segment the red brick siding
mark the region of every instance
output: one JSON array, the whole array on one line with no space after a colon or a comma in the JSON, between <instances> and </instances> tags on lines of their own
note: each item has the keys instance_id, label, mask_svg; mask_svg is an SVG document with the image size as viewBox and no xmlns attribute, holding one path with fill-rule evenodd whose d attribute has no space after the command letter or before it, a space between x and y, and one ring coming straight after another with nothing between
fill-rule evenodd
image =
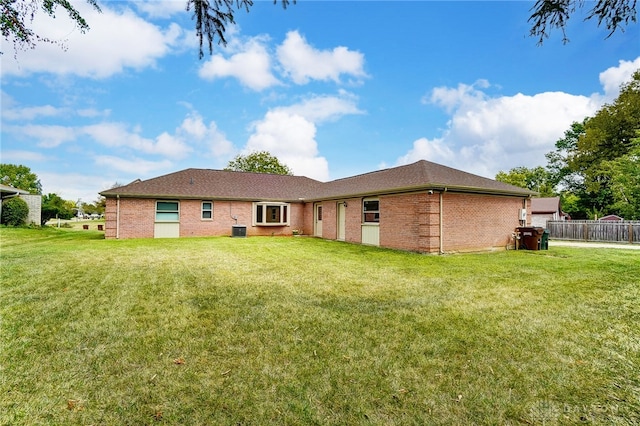
<instances>
[{"instance_id":1,"label":"red brick siding","mask_svg":"<svg viewBox=\"0 0 640 426\"><path fill-rule=\"evenodd\" d=\"M519 224L519 212L523 207L522 198L466 194L444 193L443 198L443 252L490 250L498 248L504 249L509 242L512 233Z\"/></svg>"},{"instance_id":2,"label":"red brick siding","mask_svg":"<svg viewBox=\"0 0 640 426\"><path fill-rule=\"evenodd\" d=\"M418 193L384 196L380 197L380 245L386 247L424 252L437 252L439 248L439 194Z\"/></svg>"},{"instance_id":3,"label":"red brick siding","mask_svg":"<svg viewBox=\"0 0 640 426\"><path fill-rule=\"evenodd\" d=\"M230 236L232 232L232 225L247 225L247 236L266 235L291 235L293 229L304 229L303 205L299 203L291 204L288 211L290 226L252 226L252 202L218 201L213 201L213 219L202 220L202 202L211 200L180 200L180 237ZM118 236L116 220L117 216L117 199L108 197L106 204L105 215L105 238L154 238L156 199L142 199L120 198L120 227Z\"/></svg>"}]
</instances>

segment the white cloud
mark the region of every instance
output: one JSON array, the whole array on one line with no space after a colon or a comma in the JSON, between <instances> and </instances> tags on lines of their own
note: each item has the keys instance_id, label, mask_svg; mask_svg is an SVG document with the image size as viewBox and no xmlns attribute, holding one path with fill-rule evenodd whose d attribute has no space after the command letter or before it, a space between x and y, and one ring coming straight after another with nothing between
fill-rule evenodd
<instances>
[{"instance_id":1,"label":"white cloud","mask_svg":"<svg viewBox=\"0 0 640 426\"><path fill-rule=\"evenodd\" d=\"M292 114L299 115L315 123L335 120L344 115L351 114L362 114L363 112L356 106L357 98L353 95L345 91L340 91L339 96L324 95L320 96L314 96L299 103L291 106L278 108L278 110Z\"/></svg>"},{"instance_id":2,"label":"white cloud","mask_svg":"<svg viewBox=\"0 0 640 426\"><path fill-rule=\"evenodd\" d=\"M100 5L103 13L99 13L85 3L79 1L75 6L90 26L90 30L82 34L66 14L60 10L54 19L43 13L37 13L33 22L34 32L64 44L66 51L58 45L40 42L34 50L18 51L17 59L3 58L2 75L17 75L22 76L37 72L43 72L64 75L75 75L94 78L104 78L120 72L127 68L139 69L154 66L157 60L169 53L172 46L180 43L184 32L177 24L171 24L168 28L163 29L146 21L127 8L117 10L108 7L108 3Z\"/></svg>"},{"instance_id":3,"label":"white cloud","mask_svg":"<svg viewBox=\"0 0 640 426\"><path fill-rule=\"evenodd\" d=\"M236 41L230 44L230 50L238 52L233 54L228 59L220 54L213 55L199 70L199 76L204 79L211 80L218 78L235 77L245 86L256 91L260 91L279 83L278 79L271 72L272 65L270 56L264 44L264 38L259 37L255 37L244 43Z\"/></svg>"},{"instance_id":4,"label":"white cloud","mask_svg":"<svg viewBox=\"0 0 640 426\"><path fill-rule=\"evenodd\" d=\"M106 181L104 175L95 175L75 173L55 173L42 171L37 168L32 168L33 172L37 174L42 184L44 194L54 193L66 200L76 201L81 200L84 202L91 203L98 199L100 190L107 188L115 182Z\"/></svg>"},{"instance_id":5,"label":"white cloud","mask_svg":"<svg viewBox=\"0 0 640 426\"><path fill-rule=\"evenodd\" d=\"M124 147L150 154L162 155L168 158L175 158L180 159L185 157L192 149L181 138L172 136L166 133L163 133L154 139L146 138L135 132L130 132L124 123L106 122L82 127L81 132L89 136L94 140L103 145L110 147Z\"/></svg>"},{"instance_id":6,"label":"white cloud","mask_svg":"<svg viewBox=\"0 0 640 426\"><path fill-rule=\"evenodd\" d=\"M254 124L254 133L250 137L245 147L245 152L260 151L266 150L292 169L294 175L301 175L320 180L327 180L329 175L328 170L328 164L325 158L318 156L317 143L315 139L316 127L314 123L301 116L282 111L271 111L266 114L264 119Z\"/></svg>"},{"instance_id":7,"label":"white cloud","mask_svg":"<svg viewBox=\"0 0 640 426\"><path fill-rule=\"evenodd\" d=\"M139 0L135 2L136 8L142 12L153 18L169 18L176 14L185 13L187 1L185 0L169 0L165 1L151 0Z\"/></svg>"},{"instance_id":8,"label":"white cloud","mask_svg":"<svg viewBox=\"0 0 640 426\"><path fill-rule=\"evenodd\" d=\"M220 157L231 153L234 148L232 143L228 140L223 132L218 129L217 124L213 121L206 125L201 115L193 110L183 121L181 125L176 131L176 135L186 141L187 140L194 142L199 146L203 146L206 153L213 157Z\"/></svg>"},{"instance_id":9,"label":"white cloud","mask_svg":"<svg viewBox=\"0 0 640 426\"><path fill-rule=\"evenodd\" d=\"M2 108L2 118L9 120L32 120L39 117L50 117L60 115L64 113L66 109L56 108L50 105L39 106L18 108Z\"/></svg>"},{"instance_id":10,"label":"white cloud","mask_svg":"<svg viewBox=\"0 0 640 426\"><path fill-rule=\"evenodd\" d=\"M159 170L166 170L172 167L172 162L168 160L156 161L151 161L138 158L126 159L114 156L106 155L99 155L94 158L96 165L112 170L124 172L131 174L133 170L138 176L147 176Z\"/></svg>"},{"instance_id":11,"label":"white cloud","mask_svg":"<svg viewBox=\"0 0 640 426\"><path fill-rule=\"evenodd\" d=\"M350 50L342 46L336 47L331 50L319 50L308 44L306 40L296 31L292 31L287 34L285 41L277 49L278 60L284 71L296 84L305 84L312 80L331 80L339 84L341 75L345 74L360 79L367 76L363 69L364 63L364 55L359 52Z\"/></svg>"},{"instance_id":12,"label":"white cloud","mask_svg":"<svg viewBox=\"0 0 640 426\"><path fill-rule=\"evenodd\" d=\"M631 80L633 73L640 70L640 57L639 57L632 61L620 60L618 67L611 67L599 74L600 82L604 88L605 98L605 102L610 102L618 96L621 85Z\"/></svg>"},{"instance_id":13,"label":"white cloud","mask_svg":"<svg viewBox=\"0 0 640 426\"><path fill-rule=\"evenodd\" d=\"M330 120L336 120L347 114L362 114L356 104L356 97L344 91L340 91L338 96L315 96L289 106L276 108L267 112L262 120L254 123L251 128L253 134L249 137L243 153L266 150L290 167L295 175L300 175L323 181L328 180L329 176L328 163L325 157L320 156L316 139L317 124Z\"/></svg>"},{"instance_id":14,"label":"white cloud","mask_svg":"<svg viewBox=\"0 0 640 426\"><path fill-rule=\"evenodd\" d=\"M13 126L3 126L3 130L18 137L26 137L38 140L38 146L45 148L53 148L67 142L70 142L76 139L77 134L74 128L65 126L55 125L43 125L27 124L29 125Z\"/></svg>"},{"instance_id":15,"label":"white cloud","mask_svg":"<svg viewBox=\"0 0 640 426\"><path fill-rule=\"evenodd\" d=\"M2 151L1 156L1 162L6 163L10 162L14 163L33 162L43 162L49 160L46 156L39 152L28 151L22 150L11 150L7 151Z\"/></svg>"},{"instance_id":16,"label":"white cloud","mask_svg":"<svg viewBox=\"0 0 640 426\"><path fill-rule=\"evenodd\" d=\"M423 159L447 165L491 178L500 170L507 170L519 166L533 167L546 164L545 154L553 150L555 141L559 139L574 121L580 121L596 112L600 105L600 97L596 95L592 97L578 96L560 92L548 92L532 95L517 94L512 96L491 97L479 89L489 87L486 83L479 84L469 85L460 84L457 88L436 88L424 98L448 111L451 117L442 136L434 139L421 138L413 142L412 148L397 160L397 164L404 164Z\"/></svg>"}]
</instances>

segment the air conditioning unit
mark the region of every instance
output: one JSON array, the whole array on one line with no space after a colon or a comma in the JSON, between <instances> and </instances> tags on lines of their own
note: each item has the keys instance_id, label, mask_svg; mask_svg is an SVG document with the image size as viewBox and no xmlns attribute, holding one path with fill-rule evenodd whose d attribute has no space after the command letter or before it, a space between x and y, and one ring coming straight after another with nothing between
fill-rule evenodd
<instances>
[{"instance_id":1,"label":"air conditioning unit","mask_svg":"<svg viewBox=\"0 0 640 426\"><path fill-rule=\"evenodd\" d=\"M521 221L526 221L527 217L527 210L525 209L520 209L519 212L519 217Z\"/></svg>"}]
</instances>

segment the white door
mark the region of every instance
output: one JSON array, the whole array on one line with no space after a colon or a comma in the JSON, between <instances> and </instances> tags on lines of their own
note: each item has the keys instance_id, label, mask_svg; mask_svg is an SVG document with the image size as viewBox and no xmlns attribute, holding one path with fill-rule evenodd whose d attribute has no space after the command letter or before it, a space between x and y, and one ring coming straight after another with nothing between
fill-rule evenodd
<instances>
[{"instance_id":1,"label":"white door","mask_svg":"<svg viewBox=\"0 0 640 426\"><path fill-rule=\"evenodd\" d=\"M314 207L314 235L317 237L322 237L322 204L315 204Z\"/></svg>"},{"instance_id":2,"label":"white door","mask_svg":"<svg viewBox=\"0 0 640 426\"><path fill-rule=\"evenodd\" d=\"M346 205L343 201L337 204L337 239L341 241L345 241L345 232L346 224L345 220L346 214Z\"/></svg>"}]
</instances>

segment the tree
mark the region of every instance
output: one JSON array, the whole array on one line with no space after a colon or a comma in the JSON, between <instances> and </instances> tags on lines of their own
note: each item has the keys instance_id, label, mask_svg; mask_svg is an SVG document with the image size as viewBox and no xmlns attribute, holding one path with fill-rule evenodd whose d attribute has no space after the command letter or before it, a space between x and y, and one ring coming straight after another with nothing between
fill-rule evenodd
<instances>
[{"instance_id":1,"label":"tree","mask_svg":"<svg viewBox=\"0 0 640 426\"><path fill-rule=\"evenodd\" d=\"M563 42L569 42L566 32L566 27L569 19L579 9L583 8L586 0L537 0L532 9L532 13L528 20L531 24L530 36L538 38L538 43L542 44L544 40L549 37L550 31L560 29L563 35ZM609 32L607 38L614 34L617 30L624 31L624 26L637 22L636 11L636 0L597 0L588 4L595 4L588 12L585 21L597 18L598 26L604 24Z\"/></svg>"},{"instance_id":2,"label":"tree","mask_svg":"<svg viewBox=\"0 0 640 426\"><path fill-rule=\"evenodd\" d=\"M13 43L14 49L18 49L35 48L36 42L43 42L59 44L59 42L36 34L29 26L39 9L40 9L50 16L55 18L55 11L58 6L62 7L76 25L80 32L84 33L89 30L89 25L76 9L72 5L69 0L0 0L0 7L2 10L1 27L2 35L7 41ZM85 0L97 10L101 11L96 0Z\"/></svg>"},{"instance_id":3,"label":"tree","mask_svg":"<svg viewBox=\"0 0 640 426\"><path fill-rule=\"evenodd\" d=\"M253 4L253 0L187 0L187 11L193 10L193 14L192 19L196 20L196 34L199 40L199 56L200 60L204 56L203 49L204 38L206 37L210 55L213 51L213 43L216 37L219 39L218 43L226 46L227 41L224 35L228 24L235 24L234 13L234 7L239 10L244 8L248 13L250 8ZM281 0L284 9L289 5L291 0ZM272 0L275 5L277 0Z\"/></svg>"},{"instance_id":4,"label":"tree","mask_svg":"<svg viewBox=\"0 0 640 426\"><path fill-rule=\"evenodd\" d=\"M28 204L22 199L18 197L12 197L2 201L2 212L0 218L1 223L10 226L17 226L24 225L28 216L29 210Z\"/></svg>"},{"instance_id":5,"label":"tree","mask_svg":"<svg viewBox=\"0 0 640 426\"><path fill-rule=\"evenodd\" d=\"M541 197L549 197L554 195L554 186L551 181L551 174L544 168L540 166L531 169L524 167L518 167L510 169L509 172L498 171L495 180L528 189L534 191L539 192Z\"/></svg>"},{"instance_id":6,"label":"tree","mask_svg":"<svg viewBox=\"0 0 640 426\"><path fill-rule=\"evenodd\" d=\"M273 156L268 151L261 151L257 152L254 152L245 156L239 155L229 162L227 166L224 170L274 174L287 175L291 175L293 174L290 168L279 161L277 157Z\"/></svg>"},{"instance_id":7,"label":"tree","mask_svg":"<svg viewBox=\"0 0 640 426\"><path fill-rule=\"evenodd\" d=\"M602 173L608 177L611 194L613 201L611 207L611 211L628 220L640 220L640 138L636 138L628 154L623 155L615 159L604 161L601 165Z\"/></svg>"},{"instance_id":8,"label":"tree","mask_svg":"<svg viewBox=\"0 0 640 426\"><path fill-rule=\"evenodd\" d=\"M70 219L74 217L73 207L74 203L69 201L64 200L55 193L51 193L43 196L41 208L41 223L43 226L50 220L54 218L66 219Z\"/></svg>"},{"instance_id":9,"label":"tree","mask_svg":"<svg viewBox=\"0 0 640 426\"><path fill-rule=\"evenodd\" d=\"M2 10L2 18L1 25L3 38L12 43L15 49L35 48L37 42L60 43L37 34L29 27L35 15L40 9L55 19L55 10L59 6L64 9L80 31L84 33L90 29L86 21L72 5L70 0L0 0L0 6ZM225 33L227 25L235 23L235 14L236 10L244 9L248 12L254 0L185 0L187 12L193 11L192 17L195 21L195 29L199 42L199 56L201 60L204 55L203 46L206 37L209 52L213 53L213 43L217 39L219 44L226 45ZM86 0L96 11L102 11L95 0ZM297 0L280 0L284 8ZM277 0L272 0L275 5Z\"/></svg>"},{"instance_id":10,"label":"tree","mask_svg":"<svg viewBox=\"0 0 640 426\"><path fill-rule=\"evenodd\" d=\"M42 187L37 175L33 173L29 167L23 165L5 164L0 164L0 184L6 185L27 191L33 194L41 194L42 191Z\"/></svg>"},{"instance_id":11,"label":"tree","mask_svg":"<svg viewBox=\"0 0 640 426\"><path fill-rule=\"evenodd\" d=\"M564 190L569 191L578 197L576 205L579 212L571 217L577 218L599 216L606 214L619 214L628 217L635 217L635 204L638 172L637 138L640 127L640 70L634 73L632 80L622 86L619 96L610 104L606 104L592 117L586 118L583 123L573 123L571 128L565 133L565 137L556 142L556 151L547 154L548 168L553 178Z\"/></svg>"}]
</instances>

